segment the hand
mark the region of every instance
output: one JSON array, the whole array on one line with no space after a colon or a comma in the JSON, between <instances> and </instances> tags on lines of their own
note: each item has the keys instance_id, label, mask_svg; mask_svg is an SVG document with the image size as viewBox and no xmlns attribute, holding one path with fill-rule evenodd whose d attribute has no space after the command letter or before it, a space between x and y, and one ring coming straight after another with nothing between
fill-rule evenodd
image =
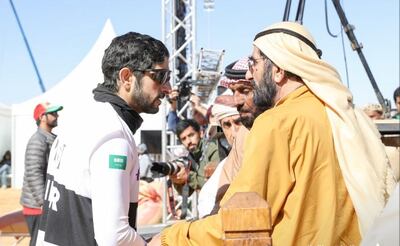
<instances>
[{"instance_id":1,"label":"hand","mask_svg":"<svg viewBox=\"0 0 400 246\"><path fill-rule=\"evenodd\" d=\"M152 240L146 245L151 246L160 246L161 244L161 233L160 233L156 235L152 238Z\"/></svg>"},{"instance_id":2,"label":"hand","mask_svg":"<svg viewBox=\"0 0 400 246\"><path fill-rule=\"evenodd\" d=\"M186 169L183 163L177 161L175 162L180 168L179 172L174 175L171 175L170 177L173 183L178 184L183 184L187 182L189 170Z\"/></svg>"},{"instance_id":3,"label":"hand","mask_svg":"<svg viewBox=\"0 0 400 246\"><path fill-rule=\"evenodd\" d=\"M176 101L179 95L179 93L177 89L173 89L168 95L168 98L172 101Z\"/></svg>"},{"instance_id":4,"label":"hand","mask_svg":"<svg viewBox=\"0 0 400 246\"><path fill-rule=\"evenodd\" d=\"M211 177L211 176L214 172L217 166L217 163L215 162L211 162L207 164L204 168L204 175L206 179L207 177L207 179Z\"/></svg>"},{"instance_id":5,"label":"hand","mask_svg":"<svg viewBox=\"0 0 400 246\"><path fill-rule=\"evenodd\" d=\"M176 90L178 89L173 89L168 95L168 100L171 106L171 110L174 111L176 111L177 107L177 99L179 95L178 91Z\"/></svg>"}]
</instances>

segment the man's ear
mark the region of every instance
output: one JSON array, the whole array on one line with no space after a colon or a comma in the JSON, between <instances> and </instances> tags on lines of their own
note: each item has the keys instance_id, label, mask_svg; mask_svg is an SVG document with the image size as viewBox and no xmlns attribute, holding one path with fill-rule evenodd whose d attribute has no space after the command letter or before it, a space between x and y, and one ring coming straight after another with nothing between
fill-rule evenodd
<instances>
[{"instance_id":1,"label":"man's ear","mask_svg":"<svg viewBox=\"0 0 400 246\"><path fill-rule=\"evenodd\" d=\"M273 64L272 71L272 77L275 82L275 83L280 84L282 83L285 78L285 71L282 69L274 65Z\"/></svg>"},{"instance_id":2,"label":"man's ear","mask_svg":"<svg viewBox=\"0 0 400 246\"><path fill-rule=\"evenodd\" d=\"M39 121L42 122L46 122L47 120L46 116L47 118L46 114L42 114L39 118Z\"/></svg>"},{"instance_id":3,"label":"man's ear","mask_svg":"<svg viewBox=\"0 0 400 246\"><path fill-rule=\"evenodd\" d=\"M121 83L120 86L121 87L128 91L129 91L136 78L133 74L129 68L125 67L121 69L120 68L119 75L119 82Z\"/></svg>"}]
</instances>

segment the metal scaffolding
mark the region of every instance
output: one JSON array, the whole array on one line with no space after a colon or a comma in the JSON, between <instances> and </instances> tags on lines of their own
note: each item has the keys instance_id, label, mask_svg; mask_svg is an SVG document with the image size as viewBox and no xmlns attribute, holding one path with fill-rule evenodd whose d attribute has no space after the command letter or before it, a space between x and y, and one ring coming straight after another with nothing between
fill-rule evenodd
<instances>
[{"instance_id":1,"label":"metal scaffolding","mask_svg":"<svg viewBox=\"0 0 400 246\"><path fill-rule=\"evenodd\" d=\"M196 0L161 0L162 12L161 24L162 28L162 40L170 52L169 64L172 71L171 84L174 87L184 83L190 84L191 92L199 96L203 103L207 103L213 95L213 92L221 76L223 51L208 50L203 48L196 54ZM162 161L167 161L173 158L172 151L176 146L173 132L166 131L166 123L164 118L164 122L162 132ZM195 193L190 199L192 211L188 211L188 215L193 218L197 217L197 198ZM187 109L189 117L191 112L190 103L186 102L178 106L179 114ZM171 217L167 211L166 204L163 205L163 223L166 223ZM163 197L163 202L167 201L167 191L166 188ZM166 102L163 102L162 109L166 116ZM179 207L181 201L177 206Z\"/></svg>"},{"instance_id":2,"label":"metal scaffolding","mask_svg":"<svg viewBox=\"0 0 400 246\"><path fill-rule=\"evenodd\" d=\"M196 56L195 52L196 42L196 0L162 0L162 15L161 22L162 30L162 40L170 51L170 66L174 71L171 81L172 85L176 85L179 81L183 80L190 79L194 76L196 64L195 60Z\"/></svg>"}]
</instances>

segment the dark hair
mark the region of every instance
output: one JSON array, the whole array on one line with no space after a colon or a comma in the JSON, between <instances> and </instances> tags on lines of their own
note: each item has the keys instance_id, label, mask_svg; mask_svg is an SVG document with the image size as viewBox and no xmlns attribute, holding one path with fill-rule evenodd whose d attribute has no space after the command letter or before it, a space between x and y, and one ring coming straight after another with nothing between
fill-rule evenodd
<instances>
[{"instance_id":1,"label":"dark hair","mask_svg":"<svg viewBox=\"0 0 400 246\"><path fill-rule=\"evenodd\" d=\"M394 102L396 102L396 98L399 97L400 97L400 87L398 87L394 92L393 96L394 100Z\"/></svg>"},{"instance_id":2,"label":"dark hair","mask_svg":"<svg viewBox=\"0 0 400 246\"><path fill-rule=\"evenodd\" d=\"M190 119L186 119L178 122L176 126L176 134L179 140L182 132L186 129L191 126L196 132L200 132L200 125L194 120Z\"/></svg>"},{"instance_id":3,"label":"dark hair","mask_svg":"<svg viewBox=\"0 0 400 246\"><path fill-rule=\"evenodd\" d=\"M102 69L104 76L104 81L102 85L114 92L118 91L118 85L117 83L120 70L125 67L129 68L133 72L139 82L142 76L142 72L138 72L135 70L143 70L152 68L157 64L164 62L165 58L169 58L169 52L162 42L150 36L134 32L130 32L113 39L109 47L105 51L102 61Z\"/></svg>"},{"instance_id":4,"label":"dark hair","mask_svg":"<svg viewBox=\"0 0 400 246\"><path fill-rule=\"evenodd\" d=\"M7 161L6 157L9 156L11 161L11 153L8 149L4 154L2 160L0 162L1 164L5 162L6 161Z\"/></svg>"}]
</instances>

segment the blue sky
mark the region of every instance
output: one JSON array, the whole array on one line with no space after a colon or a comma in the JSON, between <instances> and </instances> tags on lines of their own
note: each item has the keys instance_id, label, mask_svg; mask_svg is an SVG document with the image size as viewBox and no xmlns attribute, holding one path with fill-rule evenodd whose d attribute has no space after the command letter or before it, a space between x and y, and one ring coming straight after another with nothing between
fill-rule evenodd
<instances>
[{"instance_id":1,"label":"blue sky","mask_svg":"<svg viewBox=\"0 0 400 246\"><path fill-rule=\"evenodd\" d=\"M107 18L110 18L118 35L131 31L145 33L161 40L161 0L84 0L60 0L56 1L44 0L27 1L13 0L28 39L46 89L50 89L72 71L87 54L99 35ZM281 21L286 1L266 0L215 0L215 10L211 12L203 11L203 1L197 1L197 33L196 48L225 49L224 65L251 53L251 42L255 34L272 23ZM363 51L375 78L384 97L392 100L393 91L399 84L399 0L372 1L372 0L341 1L349 21L356 27L355 34L359 42L363 44ZM0 4L0 102L8 105L19 103L41 94L37 78L8 0L2 0ZM318 46L323 52L323 58L337 68L346 84L346 78L341 39L329 37L325 25L324 0L307 0L303 22L313 34ZM352 51L347 36L345 36L344 43L346 51L349 72L350 90L353 92L355 103L361 106L367 103L377 101L371 85L356 52ZM333 33L340 33L340 22L332 3L328 0L328 15L330 27ZM296 13L297 1L292 1L291 21Z\"/></svg>"}]
</instances>

